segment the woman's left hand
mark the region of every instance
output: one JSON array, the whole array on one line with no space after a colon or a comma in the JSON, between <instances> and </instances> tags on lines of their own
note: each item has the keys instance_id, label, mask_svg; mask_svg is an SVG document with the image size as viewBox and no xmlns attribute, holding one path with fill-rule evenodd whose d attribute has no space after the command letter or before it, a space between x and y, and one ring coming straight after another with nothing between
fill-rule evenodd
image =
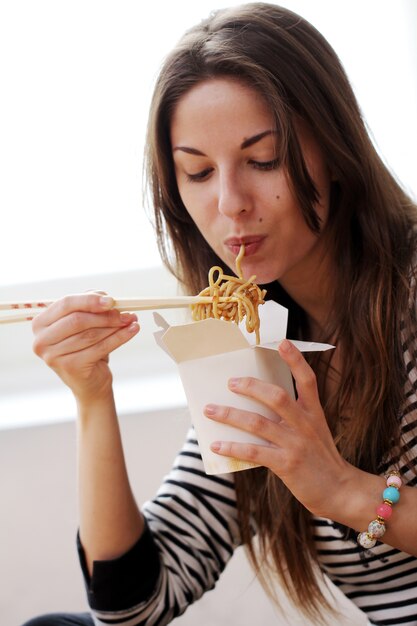
<instances>
[{"instance_id":1,"label":"woman's left hand","mask_svg":"<svg viewBox=\"0 0 417 626\"><path fill-rule=\"evenodd\" d=\"M235 393L246 396L270 408L277 416L276 420L269 419L259 414L234 408L215 405L208 405L205 409L205 416L246 431L264 439L269 443L265 445L222 441L212 442L211 449L218 454L237 458L264 466L273 471L286 485L297 499L314 515L329 517L329 496L344 488L344 484L354 468L341 457L335 445L320 402L315 374L297 348L287 340L283 340L278 349L281 357L289 367L295 380L298 398L294 399L283 389L278 386L250 377L229 380L229 388Z\"/></svg>"}]
</instances>

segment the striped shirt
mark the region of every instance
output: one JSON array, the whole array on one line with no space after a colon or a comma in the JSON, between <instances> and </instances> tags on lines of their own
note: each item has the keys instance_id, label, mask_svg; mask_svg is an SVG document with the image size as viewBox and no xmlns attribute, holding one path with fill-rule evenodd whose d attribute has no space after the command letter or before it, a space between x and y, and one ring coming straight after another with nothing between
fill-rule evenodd
<instances>
[{"instance_id":1,"label":"striped shirt","mask_svg":"<svg viewBox=\"0 0 417 626\"><path fill-rule=\"evenodd\" d=\"M197 442L191 430L184 446L154 499L144 506L147 528L140 540L128 553L116 560L95 562L91 581L88 575L82 547L79 543L80 558L85 577L88 596L96 624L117 624L121 626L163 626L182 613L207 590L212 589L240 541L233 475L209 476L205 474ZM328 519L313 518L313 530L321 568L349 599L366 613L372 624L380 625L400 624L404 626L417 626L417 558L381 543L366 551L357 544L355 534ZM390 460L383 469L383 474L394 468L400 469L404 483L414 487L417 483L416 474L406 468L403 459L405 452L417 463L417 371L413 344L405 339L403 345L406 364L409 375L405 388L407 403L401 418L402 442L402 457Z\"/></svg>"}]
</instances>

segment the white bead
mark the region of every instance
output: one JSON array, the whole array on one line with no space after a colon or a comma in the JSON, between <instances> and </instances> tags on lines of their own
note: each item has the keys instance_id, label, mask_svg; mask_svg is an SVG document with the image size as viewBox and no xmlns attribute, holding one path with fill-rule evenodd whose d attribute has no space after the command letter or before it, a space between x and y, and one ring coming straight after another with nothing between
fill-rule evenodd
<instances>
[{"instance_id":1,"label":"white bead","mask_svg":"<svg viewBox=\"0 0 417 626\"><path fill-rule=\"evenodd\" d=\"M372 539L368 533L369 532L360 532L357 538L358 543L364 548L369 549L375 546L376 542L376 539Z\"/></svg>"},{"instance_id":2,"label":"white bead","mask_svg":"<svg viewBox=\"0 0 417 626\"><path fill-rule=\"evenodd\" d=\"M381 538L384 534L386 530L385 525L381 523L377 520L372 520L368 526L368 533L372 536L376 538Z\"/></svg>"}]
</instances>

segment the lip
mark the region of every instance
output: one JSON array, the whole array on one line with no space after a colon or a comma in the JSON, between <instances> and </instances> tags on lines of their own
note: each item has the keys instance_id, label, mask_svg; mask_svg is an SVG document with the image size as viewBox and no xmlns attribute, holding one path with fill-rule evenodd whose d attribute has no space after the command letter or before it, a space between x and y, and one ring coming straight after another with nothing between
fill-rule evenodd
<instances>
[{"instance_id":1,"label":"lip","mask_svg":"<svg viewBox=\"0 0 417 626\"><path fill-rule=\"evenodd\" d=\"M240 250L241 245L245 245L245 257L251 256L255 254L258 250L266 237L265 235L249 235L247 236L235 237L231 237L225 240L224 244L232 252L235 257L237 256Z\"/></svg>"}]
</instances>

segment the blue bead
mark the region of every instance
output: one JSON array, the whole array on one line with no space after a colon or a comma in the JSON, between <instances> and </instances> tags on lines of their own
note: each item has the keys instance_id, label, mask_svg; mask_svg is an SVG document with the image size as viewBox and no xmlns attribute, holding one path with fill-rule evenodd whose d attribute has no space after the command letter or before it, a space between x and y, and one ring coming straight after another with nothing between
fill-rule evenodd
<instances>
[{"instance_id":1,"label":"blue bead","mask_svg":"<svg viewBox=\"0 0 417 626\"><path fill-rule=\"evenodd\" d=\"M383 499L391 501L392 503L396 503L400 500L400 495L399 490L394 487L387 487L383 492Z\"/></svg>"}]
</instances>

